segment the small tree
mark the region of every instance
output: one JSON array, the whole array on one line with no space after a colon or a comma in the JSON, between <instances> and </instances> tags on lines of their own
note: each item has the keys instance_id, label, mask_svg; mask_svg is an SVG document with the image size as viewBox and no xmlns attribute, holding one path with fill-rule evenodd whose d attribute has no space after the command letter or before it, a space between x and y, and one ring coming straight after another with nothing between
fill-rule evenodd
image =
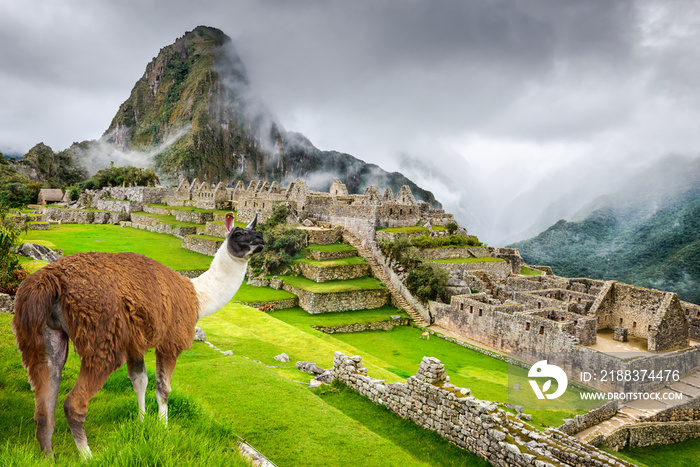
<instances>
[{"instance_id":1,"label":"small tree","mask_svg":"<svg viewBox=\"0 0 700 467\"><path fill-rule=\"evenodd\" d=\"M13 251L15 243L21 232L17 225L10 216L10 209L7 203L0 201L0 292L9 294L13 296L17 288L21 282L27 275L22 269L20 265L18 256Z\"/></svg>"},{"instance_id":2,"label":"small tree","mask_svg":"<svg viewBox=\"0 0 700 467\"><path fill-rule=\"evenodd\" d=\"M449 221L445 226L446 229L449 234L450 235L454 235L457 231L459 229L459 225L454 221Z\"/></svg>"},{"instance_id":3,"label":"small tree","mask_svg":"<svg viewBox=\"0 0 700 467\"><path fill-rule=\"evenodd\" d=\"M411 269L406 278L406 284L411 293L424 303L430 300L446 299L446 292L445 287L449 277L448 272L433 264L423 263L416 267Z\"/></svg>"}]
</instances>

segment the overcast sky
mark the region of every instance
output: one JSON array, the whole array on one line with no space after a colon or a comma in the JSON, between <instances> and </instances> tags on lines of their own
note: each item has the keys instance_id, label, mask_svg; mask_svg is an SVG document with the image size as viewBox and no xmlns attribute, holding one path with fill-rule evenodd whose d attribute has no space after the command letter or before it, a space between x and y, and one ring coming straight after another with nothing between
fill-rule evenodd
<instances>
[{"instance_id":1,"label":"overcast sky","mask_svg":"<svg viewBox=\"0 0 700 467\"><path fill-rule=\"evenodd\" d=\"M479 227L488 238L501 239L494 233L518 215L532 217L554 201L579 190L593 197L615 183L616 179L667 154L700 155L700 1L668 1L554 0L550 1L426 0L295 1L65 0L58 1L0 0L0 152L22 154L41 140L58 151L77 141L100 138L149 61L164 47L199 24L218 27L231 37L245 64L253 87L287 130L303 132L318 148L347 152L391 171L399 170L435 194L448 208ZM585 201L577 195L574 205Z\"/></svg>"}]
</instances>

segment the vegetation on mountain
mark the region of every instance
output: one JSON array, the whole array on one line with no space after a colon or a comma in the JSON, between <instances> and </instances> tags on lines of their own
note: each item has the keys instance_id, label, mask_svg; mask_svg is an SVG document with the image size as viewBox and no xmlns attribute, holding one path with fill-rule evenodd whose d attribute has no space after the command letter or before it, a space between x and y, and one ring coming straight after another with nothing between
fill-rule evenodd
<instances>
[{"instance_id":1,"label":"vegetation on mountain","mask_svg":"<svg viewBox=\"0 0 700 467\"><path fill-rule=\"evenodd\" d=\"M151 169L145 169L133 167L116 167L113 162L109 168L100 170L93 176L78 185L81 191L87 189L99 189L110 186L122 186L123 184L127 186L154 186L160 183L156 172Z\"/></svg>"},{"instance_id":2,"label":"vegetation on mountain","mask_svg":"<svg viewBox=\"0 0 700 467\"><path fill-rule=\"evenodd\" d=\"M280 181L298 178L313 180L310 189L327 191L334 177L341 178L351 193L361 192L371 184L392 188L397 193L403 184L409 185L415 197L440 207L432 193L422 189L399 173L388 173L375 165L366 163L350 155L332 151L320 151L302 135L285 131L270 111L252 92L244 65L236 53L229 37L216 28L199 26L163 49L147 66L144 74L134 86L129 97L120 107L105 134L105 139L121 149L155 153L155 168L162 178L173 181L181 177L205 179L211 182L221 181L230 184L239 180L263 179Z\"/></svg>"},{"instance_id":3,"label":"vegetation on mountain","mask_svg":"<svg viewBox=\"0 0 700 467\"><path fill-rule=\"evenodd\" d=\"M650 212L647 201L624 209L614 208L622 204L613 199L597 209L581 220L573 222L562 220L534 238L514 244L528 264L545 264L551 266L556 274L571 277L588 277L607 280L615 280L641 286L676 292L682 300L700 303L700 289L696 286L700 281L700 187L696 187L670 198Z\"/></svg>"},{"instance_id":4,"label":"vegetation on mountain","mask_svg":"<svg viewBox=\"0 0 700 467\"><path fill-rule=\"evenodd\" d=\"M5 293L13 296L20 284L27 275L21 266L18 255L14 252L15 243L20 236L21 232L12 217L9 205L0 200L0 293Z\"/></svg>"},{"instance_id":5,"label":"vegetation on mountain","mask_svg":"<svg viewBox=\"0 0 700 467\"><path fill-rule=\"evenodd\" d=\"M279 203L273 210L272 214L266 222L259 223L256 230L262 233L265 243L265 248L262 253L256 255L251 258L249 265L254 271L267 275L285 273L293 261L293 257L305 247L307 242L307 236L306 232L286 223L287 217L290 213L289 206L285 203Z\"/></svg>"},{"instance_id":6,"label":"vegetation on mountain","mask_svg":"<svg viewBox=\"0 0 700 467\"><path fill-rule=\"evenodd\" d=\"M50 188L61 188L78 183L86 179L88 175L86 171L80 164L75 152L80 148L90 143L84 142L82 143L75 143L69 148L59 152L55 152L48 146L43 143L37 144L26 153L18 163L18 164L35 170L38 174L38 180L46 185Z\"/></svg>"}]
</instances>

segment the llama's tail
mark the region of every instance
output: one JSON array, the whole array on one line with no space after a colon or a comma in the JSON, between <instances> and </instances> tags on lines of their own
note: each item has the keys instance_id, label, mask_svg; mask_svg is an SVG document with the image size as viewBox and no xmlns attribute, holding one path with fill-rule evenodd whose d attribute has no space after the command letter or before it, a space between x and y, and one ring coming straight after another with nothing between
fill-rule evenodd
<instances>
[{"instance_id":1,"label":"llama's tail","mask_svg":"<svg viewBox=\"0 0 700 467\"><path fill-rule=\"evenodd\" d=\"M56 277L48 272L40 270L26 278L19 287L15 296L14 315L12 322L12 328L15 334L17 346L22 354L22 362L29 374L29 381L33 389L35 384L35 378L41 376L33 373L46 367L47 357L45 352L46 338L45 330L50 316L53 312L53 306L60 294L60 284Z\"/></svg>"}]
</instances>

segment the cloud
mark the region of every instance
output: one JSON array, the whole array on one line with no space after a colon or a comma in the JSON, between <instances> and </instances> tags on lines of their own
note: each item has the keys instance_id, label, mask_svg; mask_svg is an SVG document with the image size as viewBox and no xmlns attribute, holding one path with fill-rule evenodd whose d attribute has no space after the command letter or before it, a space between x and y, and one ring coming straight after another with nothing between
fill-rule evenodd
<instances>
[{"instance_id":1,"label":"cloud","mask_svg":"<svg viewBox=\"0 0 700 467\"><path fill-rule=\"evenodd\" d=\"M696 83L700 67L700 6L694 2L651 0L610 2L606 0L460 1L437 0L326 2L300 0L296 2L239 0L230 2L173 0L106 2L65 1L51 6L39 1L9 0L0 4L0 41L13 46L0 48L0 103L0 151L25 151L41 140L59 150L73 142L100 136L151 58L185 32L201 24L218 27L231 37L247 70L254 103L269 109L274 118L260 123L264 129L274 122L305 135L320 149L346 152L390 171L400 171L436 194L448 210L454 210L473 232L492 242L523 230L528 219L536 219L551 205L580 205L632 173L635 168L671 153L699 155L700 92ZM568 207L548 211L571 215Z\"/></svg>"}]
</instances>

